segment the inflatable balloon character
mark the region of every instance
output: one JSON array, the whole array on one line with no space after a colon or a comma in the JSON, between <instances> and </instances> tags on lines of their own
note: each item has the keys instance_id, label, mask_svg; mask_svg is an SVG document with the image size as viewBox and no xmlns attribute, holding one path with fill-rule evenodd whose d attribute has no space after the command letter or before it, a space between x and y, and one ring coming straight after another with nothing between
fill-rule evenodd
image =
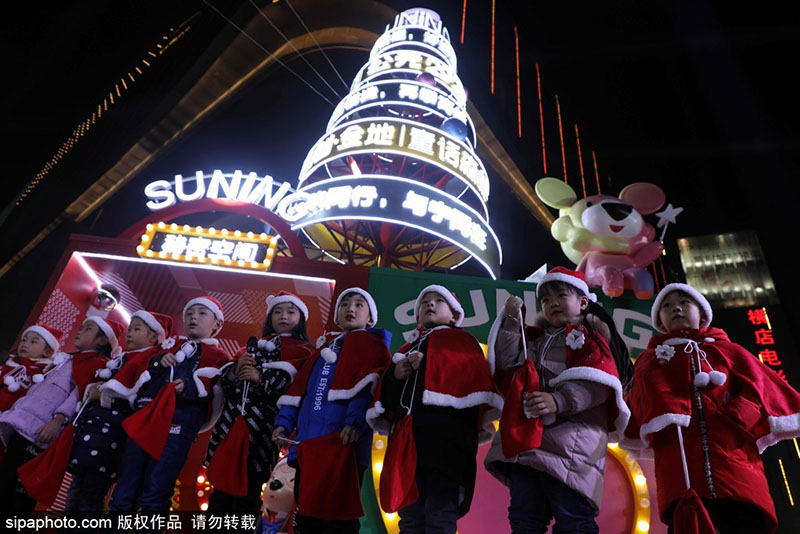
<instances>
[{"instance_id":1,"label":"inflatable balloon character","mask_svg":"<svg viewBox=\"0 0 800 534\"><path fill-rule=\"evenodd\" d=\"M284 533L288 531L290 517L295 505L294 496L295 469L289 466L284 458L274 468L268 481L263 490L262 503L262 528L256 531L261 534L273 534Z\"/></svg>"},{"instance_id":2,"label":"inflatable balloon character","mask_svg":"<svg viewBox=\"0 0 800 534\"><path fill-rule=\"evenodd\" d=\"M567 257L577 265L577 270L584 273L588 286L601 288L605 295L612 297L620 296L625 289L631 289L639 300L652 298L655 282L645 268L662 254L663 244L655 240L655 228L643 220L643 215L654 213L665 203L665 195L662 189L651 183L635 183L625 187L617 197L606 195L594 195L578 200L576 192L564 181L545 176L536 183L535 190L540 199L548 206L559 209L559 217L551 226L551 234L558 241Z\"/></svg>"}]
</instances>

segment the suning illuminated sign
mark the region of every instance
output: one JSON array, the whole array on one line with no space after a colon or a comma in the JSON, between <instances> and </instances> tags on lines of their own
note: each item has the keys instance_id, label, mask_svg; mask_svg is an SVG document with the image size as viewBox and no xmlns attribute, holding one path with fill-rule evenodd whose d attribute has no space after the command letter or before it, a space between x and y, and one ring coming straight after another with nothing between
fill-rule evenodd
<instances>
[{"instance_id":1,"label":"suning illuminated sign","mask_svg":"<svg viewBox=\"0 0 800 534\"><path fill-rule=\"evenodd\" d=\"M177 174L173 182L165 180L157 180L150 183L145 187L145 194L149 200L146 204L151 211L157 211L173 205L177 202L188 202L205 198L234 200L262 206L269 210L274 210L280 200L292 190L288 182L275 182L270 175L260 177L253 171L246 175L241 171L237 170L232 173L224 173L218 169L209 175L197 170L194 176L187 177Z\"/></svg>"}]
</instances>

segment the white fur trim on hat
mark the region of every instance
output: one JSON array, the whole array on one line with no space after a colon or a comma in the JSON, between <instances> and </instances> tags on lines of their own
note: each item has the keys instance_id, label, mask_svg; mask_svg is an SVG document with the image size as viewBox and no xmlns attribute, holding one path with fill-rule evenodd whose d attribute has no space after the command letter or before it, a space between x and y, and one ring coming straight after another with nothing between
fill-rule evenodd
<instances>
[{"instance_id":1,"label":"white fur trim on hat","mask_svg":"<svg viewBox=\"0 0 800 534\"><path fill-rule=\"evenodd\" d=\"M94 322L100 329L107 338L112 350L117 348L119 346L119 342L113 329L103 318L96 316L91 316L84 319L83 324L87 322Z\"/></svg>"},{"instance_id":2,"label":"white fur trim on hat","mask_svg":"<svg viewBox=\"0 0 800 534\"><path fill-rule=\"evenodd\" d=\"M597 297L595 293L590 292L589 288L585 281L577 277L569 275L565 273L557 272L549 272L540 279L537 285L537 299L541 298L540 297L539 289L546 283L551 282L562 282L572 286L578 289L588 298L593 302L597 302Z\"/></svg>"},{"instance_id":3,"label":"white fur trim on hat","mask_svg":"<svg viewBox=\"0 0 800 534\"><path fill-rule=\"evenodd\" d=\"M339 325L338 320L338 310L342 300L347 295L353 293L361 295L367 302L369 307L372 324L374 327L378 320L378 313L376 304L370 293L363 289L358 287L352 287L342 291L339 295L337 299L334 311L335 324Z\"/></svg>"},{"instance_id":4,"label":"white fur trim on hat","mask_svg":"<svg viewBox=\"0 0 800 534\"><path fill-rule=\"evenodd\" d=\"M419 321L419 310L423 296L429 292L437 293L443 297L454 312L458 314L458 317L453 325L458 326L462 324L464 317L464 311L462 306L451 291L441 285L433 284L426 287L419 293L415 303L415 317L418 323Z\"/></svg>"},{"instance_id":5,"label":"white fur trim on hat","mask_svg":"<svg viewBox=\"0 0 800 534\"><path fill-rule=\"evenodd\" d=\"M199 304L211 310L215 317L219 320L224 322L224 317L222 311L216 303L209 299L204 297L197 297L188 301L184 307L183 311L183 315L185 315L188 309L194 305Z\"/></svg>"},{"instance_id":6,"label":"white fur trim on hat","mask_svg":"<svg viewBox=\"0 0 800 534\"><path fill-rule=\"evenodd\" d=\"M131 315L131 320L134 318L138 318L144 322L150 329L157 333L159 344L165 340L167 334L162 326L151 313L145 310L138 310Z\"/></svg>"},{"instance_id":7,"label":"white fur trim on hat","mask_svg":"<svg viewBox=\"0 0 800 534\"><path fill-rule=\"evenodd\" d=\"M53 334L43 327L38 325L33 325L25 329L21 337L24 337L25 333L31 332L35 333L42 337L47 345L54 351L58 350L60 344Z\"/></svg>"},{"instance_id":8,"label":"white fur trim on hat","mask_svg":"<svg viewBox=\"0 0 800 534\"><path fill-rule=\"evenodd\" d=\"M267 313L266 311L268 317L275 306L284 303L291 303L299 309L303 315L306 321L308 321L309 312L307 307L303 301L298 297L294 295L270 295L265 299L268 306Z\"/></svg>"},{"instance_id":9,"label":"white fur trim on hat","mask_svg":"<svg viewBox=\"0 0 800 534\"><path fill-rule=\"evenodd\" d=\"M658 293L651 309L651 318L653 327L660 332L666 333L666 329L661 322L659 316L660 306L667 295L675 291L681 291L693 298L701 309L706 319L700 323L700 329L707 328L711 323L713 315L712 309L706 298L698 291L690 285L681 283L672 283L667 285Z\"/></svg>"}]
</instances>

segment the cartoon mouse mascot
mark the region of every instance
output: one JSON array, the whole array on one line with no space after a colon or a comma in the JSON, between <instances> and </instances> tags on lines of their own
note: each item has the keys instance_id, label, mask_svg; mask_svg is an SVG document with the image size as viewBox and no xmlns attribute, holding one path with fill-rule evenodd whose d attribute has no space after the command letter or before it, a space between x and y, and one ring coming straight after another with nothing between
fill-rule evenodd
<instances>
[{"instance_id":1,"label":"cartoon mouse mascot","mask_svg":"<svg viewBox=\"0 0 800 534\"><path fill-rule=\"evenodd\" d=\"M262 514L260 527L255 531L259 534L276 534L288 532L291 514L295 507L294 491L295 475L295 469L289 466L285 458L276 464L267 483L264 488L262 499Z\"/></svg>"},{"instance_id":2,"label":"cartoon mouse mascot","mask_svg":"<svg viewBox=\"0 0 800 534\"><path fill-rule=\"evenodd\" d=\"M551 232L554 238L559 241L566 256L577 265L577 270L584 273L588 286L601 288L605 295L612 297L620 296L626 289L631 289L638 299L650 299L654 290L654 280L645 268L662 254L663 244L659 241L655 241L655 229L643 220L643 215L655 213L665 203L665 194L658 186L648 183L634 183L624 188L617 197L606 195L593 195L579 200L574 190L562 180L546 177L539 180L535 186L536 193L544 203L551 207L559 209L559 218L551 225Z\"/></svg>"}]
</instances>

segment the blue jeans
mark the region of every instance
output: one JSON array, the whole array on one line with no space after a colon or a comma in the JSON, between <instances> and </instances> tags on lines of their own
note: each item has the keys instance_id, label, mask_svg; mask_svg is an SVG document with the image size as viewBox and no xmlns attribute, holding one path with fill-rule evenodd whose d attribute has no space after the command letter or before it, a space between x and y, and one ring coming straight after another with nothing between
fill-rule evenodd
<instances>
[{"instance_id":1,"label":"blue jeans","mask_svg":"<svg viewBox=\"0 0 800 534\"><path fill-rule=\"evenodd\" d=\"M417 468L416 479L419 492L419 499L414 503L399 510L400 519L399 524L400 534L455 534L458 516L458 508L461 488L458 483L440 472L433 470L426 470Z\"/></svg>"},{"instance_id":2,"label":"blue jeans","mask_svg":"<svg viewBox=\"0 0 800 534\"><path fill-rule=\"evenodd\" d=\"M67 504L66 513L71 514L82 512L96 512L85 517L97 517L105 510L106 496L114 481L109 474L98 471L96 467L72 466L72 482L67 493Z\"/></svg>"},{"instance_id":3,"label":"blue jeans","mask_svg":"<svg viewBox=\"0 0 800 534\"><path fill-rule=\"evenodd\" d=\"M190 436L170 433L159 461L155 460L131 440L127 441L123 455L120 478L112 496L110 510L116 514L123 512L134 513L140 506L142 513L168 513L176 482L187 459L193 440Z\"/></svg>"},{"instance_id":4,"label":"blue jeans","mask_svg":"<svg viewBox=\"0 0 800 534\"><path fill-rule=\"evenodd\" d=\"M595 518L597 514L587 498L557 479L543 472L514 463L511 470L510 483L511 502L509 508L509 521L513 534L544 534L551 520L555 517L555 524L552 530L553 534L565 533L576 534L597 534L599 530Z\"/></svg>"}]
</instances>

